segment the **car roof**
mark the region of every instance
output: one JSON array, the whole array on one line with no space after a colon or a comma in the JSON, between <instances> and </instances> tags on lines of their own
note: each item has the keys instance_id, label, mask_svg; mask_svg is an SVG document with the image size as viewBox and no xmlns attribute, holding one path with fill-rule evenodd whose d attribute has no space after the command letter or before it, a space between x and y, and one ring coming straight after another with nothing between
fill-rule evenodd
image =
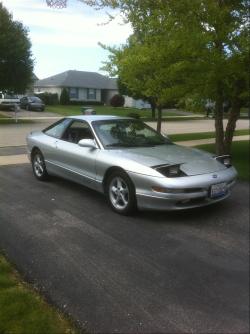
<instances>
[{"instance_id":1,"label":"car roof","mask_svg":"<svg viewBox=\"0 0 250 334\"><path fill-rule=\"evenodd\" d=\"M69 118L81 120L84 120L88 122L104 120L124 119L132 119L128 117L115 116L111 115L78 115L76 116L70 116L66 118Z\"/></svg>"}]
</instances>

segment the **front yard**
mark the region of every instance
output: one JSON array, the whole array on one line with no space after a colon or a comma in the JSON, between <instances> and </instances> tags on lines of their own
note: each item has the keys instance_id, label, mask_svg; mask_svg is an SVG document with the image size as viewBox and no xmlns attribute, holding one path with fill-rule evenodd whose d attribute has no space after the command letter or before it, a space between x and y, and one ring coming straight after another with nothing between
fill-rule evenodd
<instances>
[{"instance_id":1,"label":"front yard","mask_svg":"<svg viewBox=\"0 0 250 334\"><path fill-rule=\"evenodd\" d=\"M42 297L31 289L27 284L23 282L20 276L5 259L0 253L0 333L7 334L13 333L18 334L74 334L78 332L71 323L62 316L55 308L48 305Z\"/></svg>"},{"instance_id":2,"label":"front yard","mask_svg":"<svg viewBox=\"0 0 250 334\"><path fill-rule=\"evenodd\" d=\"M201 132L197 133L189 133L177 134L169 135L169 138L173 141L175 142L182 141L196 140L205 139L215 138L215 132ZM249 129L243 129L241 130L237 130L234 132L234 136L250 135L249 134Z\"/></svg>"},{"instance_id":3,"label":"front yard","mask_svg":"<svg viewBox=\"0 0 250 334\"><path fill-rule=\"evenodd\" d=\"M250 158L249 147L249 141L237 141L232 143L232 150L231 152L233 164L237 170L239 179L246 181L249 181L250 164L249 162ZM213 144L208 144L206 145L202 145L195 147L213 153L215 152L215 145Z\"/></svg>"},{"instance_id":4,"label":"front yard","mask_svg":"<svg viewBox=\"0 0 250 334\"><path fill-rule=\"evenodd\" d=\"M126 116L124 117L130 116L134 114L138 115L145 120L152 120L152 114L150 109L143 109L129 108L121 107L117 108L109 106L88 106L94 109L98 115L107 115ZM78 115L82 114L81 110L81 106L69 105L65 106L61 105L56 105L54 106L47 106L45 111L56 113L63 116L67 116ZM163 111L163 120L166 119L171 118L171 120L182 119L186 117L180 116L180 113L177 111L172 110L168 111ZM193 116L187 118L190 119L201 119L201 117ZM86 106L83 107L86 108ZM189 114L186 115L189 116Z\"/></svg>"}]
</instances>

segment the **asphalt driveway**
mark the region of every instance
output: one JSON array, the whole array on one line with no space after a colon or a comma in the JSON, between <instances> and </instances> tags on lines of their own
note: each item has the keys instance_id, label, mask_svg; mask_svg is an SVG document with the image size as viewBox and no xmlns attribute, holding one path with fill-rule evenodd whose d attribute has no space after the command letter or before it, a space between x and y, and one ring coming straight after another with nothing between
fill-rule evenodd
<instances>
[{"instance_id":1,"label":"asphalt driveway","mask_svg":"<svg viewBox=\"0 0 250 334\"><path fill-rule=\"evenodd\" d=\"M179 213L160 213L150 212L140 213L134 217L122 217L112 212L107 206L102 196L81 186L56 178L47 183L38 182L33 178L30 165L0 167L0 246L23 274L53 302L91 332L114 333L249 333L249 209L248 205L249 187L247 183L238 183L232 197L224 202L211 207Z\"/></svg>"}]
</instances>

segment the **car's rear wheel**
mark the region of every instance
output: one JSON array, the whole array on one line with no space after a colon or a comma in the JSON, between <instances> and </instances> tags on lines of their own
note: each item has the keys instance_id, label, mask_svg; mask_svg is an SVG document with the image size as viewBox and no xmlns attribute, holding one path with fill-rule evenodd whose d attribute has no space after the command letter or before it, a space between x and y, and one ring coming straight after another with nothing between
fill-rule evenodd
<instances>
[{"instance_id":1,"label":"car's rear wheel","mask_svg":"<svg viewBox=\"0 0 250 334\"><path fill-rule=\"evenodd\" d=\"M35 176L38 180L44 181L48 179L48 174L47 172L45 163L44 158L40 150L37 150L33 153L32 158L32 164L33 172Z\"/></svg>"},{"instance_id":2,"label":"car's rear wheel","mask_svg":"<svg viewBox=\"0 0 250 334\"><path fill-rule=\"evenodd\" d=\"M106 195L109 203L111 207L114 211L124 215L128 215L135 211L136 207L136 200L135 189L134 185L126 173L122 171L114 171L108 178L106 185Z\"/></svg>"}]
</instances>

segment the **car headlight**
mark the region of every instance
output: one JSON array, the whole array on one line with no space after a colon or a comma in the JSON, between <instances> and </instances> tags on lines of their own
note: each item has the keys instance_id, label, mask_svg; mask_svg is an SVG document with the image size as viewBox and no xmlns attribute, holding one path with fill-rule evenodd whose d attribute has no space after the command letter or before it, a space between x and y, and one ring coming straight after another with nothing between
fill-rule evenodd
<instances>
[{"instance_id":1,"label":"car headlight","mask_svg":"<svg viewBox=\"0 0 250 334\"><path fill-rule=\"evenodd\" d=\"M230 155L223 155L221 156L216 156L215 159L221 163L226 167L228 168L232 166L232 160Z\"/></svg>"},{"instance_id":2,"label":"car headlight","mask_svg":"<svg viewBox=\"0 0 250 334\"><path fill-rule=\"evenodd\" d=\"M163 165L155 166L151 167L153 168L163 175L171 178L185 176L186 174L180 170L180 164L175 164L173 165Z\"/></svg>"}]
</instances>

